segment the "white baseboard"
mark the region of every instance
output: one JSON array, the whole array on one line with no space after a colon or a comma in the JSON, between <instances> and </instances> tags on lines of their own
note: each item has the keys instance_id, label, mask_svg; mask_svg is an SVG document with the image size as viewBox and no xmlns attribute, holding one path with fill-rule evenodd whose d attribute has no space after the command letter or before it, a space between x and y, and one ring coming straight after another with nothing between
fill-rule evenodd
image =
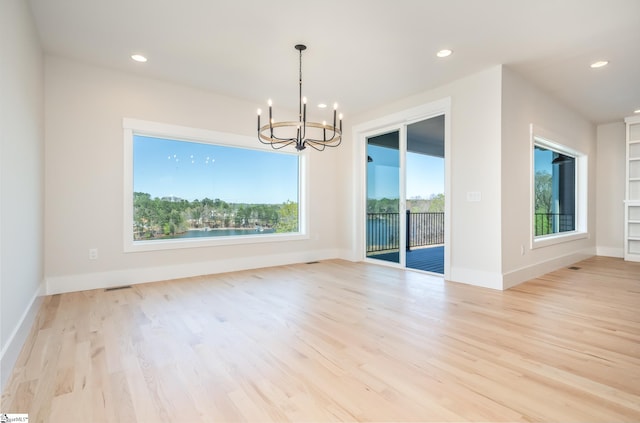
<instances>
[{"instance_id":1,"label":"white baseboard","mask_svg":"<svg viewBox=\"0 0 640 423\"><path fill-rule=\"evenodd\" d=\"M507 289L527 281L541 276L545 274L586 259L596 255L595 247L558 257L508 272L503 275L503 289Z\"/></svg>"},{"instance_id":2,"label":"white baseboard","mask_svg":"<svg viewBox=\"0 0 640 423\"><path fill-rule=\"evenodd\" d=\"M500 290L503 290L502 276L500 273L490 272L451 266L449 281L463 283L475 286Z\"/></svg>"},{"instance_id":3,"label":"white baseboard","mask_svg":"<svg viewBox=\"0 0 640 423\"><path fill-rule=\"evenodd\" d=\"M38 311L43 300L44 290L44 282L42 282L32 298L6 343L3 347L0 353L0 392L4 390L26 340L35 321Z\"/></svg>"},{"instance_id":4,"label":"white baseboard","mask_svg":"<svg viewBox=\"0 0 640 423\"><path fill-rule=\"evenodd\" d=\"M172 265L150 267L71 275L57 276L46 278L46 294L49 295L62 293L121 286L198 276L284 265L331 259L338 257L340 252L334 250L318 250L295 253L277 254L266 256L243 257L230 259Z\"/></svg>"},{"instance_id":5,"label":"white baseboard","mask_svg":"<svg viewBox=\"0 0 640 423\"><path fill-rule=\"evenodd\" d=\"M597 247L597 255L600 256L619 258L623 258L624 256L624 249L622 248L608 247Z\"/></svg>"},{"instance_id":6,"label":"white baseboard","mask_svg":"<svg viewBox=\"0 0 640 423\"><path fill-rule=\"evenodd\" d=\"M338 258L348 261L353 262L358 262L363 260L363 254L361 253L357 253L353 250L349 250L343 249L342 250L338 250L339 253Z\"/></svg>"}]
</instances>

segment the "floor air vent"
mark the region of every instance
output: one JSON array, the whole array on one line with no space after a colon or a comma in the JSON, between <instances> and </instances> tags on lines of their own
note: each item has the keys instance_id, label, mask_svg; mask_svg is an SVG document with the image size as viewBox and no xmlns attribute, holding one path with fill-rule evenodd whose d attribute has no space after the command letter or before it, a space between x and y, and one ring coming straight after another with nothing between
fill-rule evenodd
<instances>
[{"instance_id":1,"label":"floor air vent","mask_svg":"<svg viewBox=\"0 0 640 423\"><path fill-rule=\"evenodd\" d=\"M572 266L567 268L570 270L580 270L581 268L576 266Z\"/></svg>"},{"instance_id":2,"label":"floor air vent","mask_svg":"<svg viewBox=\"0 0 640 423\"><path fill-rule=\"evenodd\" d=\"M312 261L310 262L305 263L307 264L316 264L320 262L318 261Z\"/></svg>"},{"instance_id":3,"label":"floor air vent","mask_svg":"<svg viewBox=\"0 0 640 423\"><path fill-rule=\"evenodd\" d=\"M104 290L105 292L119 290L125 289L129 289L132 287L129 285L125 285L127 286L122 286L107 288Z\"/></svg>"}]
</instances>

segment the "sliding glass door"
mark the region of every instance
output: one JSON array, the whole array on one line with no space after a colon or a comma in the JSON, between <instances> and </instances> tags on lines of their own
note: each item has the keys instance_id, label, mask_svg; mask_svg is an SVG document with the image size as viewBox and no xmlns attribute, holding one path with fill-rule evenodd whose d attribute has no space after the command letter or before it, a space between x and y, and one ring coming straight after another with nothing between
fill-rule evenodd
<instances>
[{"instance_id":1,"label":"sliding glass door","mask_svg":"<svg viewBox=\"0 0 640 423\"><path fill-rule=\"evenodd\" d=\"M366 174L366 258L395 263L401 266L432 273L444 274L445 234L445 185L444 181L445 145L444 133L445 127L445 116L441 115L408 124L401 124L396 128L366 138L367 167Z\"/></svg>"}]
</instances>

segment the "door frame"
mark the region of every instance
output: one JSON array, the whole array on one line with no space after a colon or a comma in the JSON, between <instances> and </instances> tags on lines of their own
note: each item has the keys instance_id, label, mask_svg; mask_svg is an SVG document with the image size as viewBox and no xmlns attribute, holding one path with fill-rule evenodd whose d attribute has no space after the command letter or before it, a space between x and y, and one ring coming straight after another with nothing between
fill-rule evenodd
<instances>
[{"instance_id":1,"label":"door frame","mask_svg":"<svg viewBox=\"0 0 640 423\"><path fill-rule=\"evenodd\" d=\"M354 168L356 185L355 194L355 216L353 216L353 226L356 230L355 239L356 256L358 260L407 269L405 254L400 254L400 263L385 262L381 260L370 259L366 257L366 218L367 138L396 130L400 130L400 145L402 153L406 151L406 131L408 125L441 115L445 115L445 179L445 232L444 279L450 278L451 239L451 165L451 135L451 99L448 97L443 99L401 111L353 126L353 145L356 164ZM401 168L400 181L401 209L406 208L406 173L405 166L406 154L400 154L400 161ZM401 226L405 215L401 212L400 217ZM405 235L401 233L401 242Z\"/></svg>"}]
</instances>

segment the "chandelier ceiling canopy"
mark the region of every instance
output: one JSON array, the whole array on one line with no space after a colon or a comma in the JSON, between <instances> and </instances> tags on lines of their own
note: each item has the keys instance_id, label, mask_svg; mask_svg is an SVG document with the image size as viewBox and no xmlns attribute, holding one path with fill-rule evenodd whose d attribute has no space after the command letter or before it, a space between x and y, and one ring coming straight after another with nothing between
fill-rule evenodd
<instances>
[{"instance_id":1,"label":"chandelier ceiling canopy","mask_svg":"<svg viewBox=\"0 0 640 423\"><path fill-rule=\"evenodd\" d=\"M337 103L334 103L333 118L332 124L314 122L307 121L307 98L302 96L302 53L307 47L299 43L295 48L299 53L299 112L297 121L277 121L273 118L272 101L268 100L269 120L265 125L261 125L261 110L258 108L258 137L259 141L270 146L275 149L279 149L294 144L297 151L302 151L308 146L322 152L326 147L337 147L342 141L342 114L339 115L339 122L337 126Z\"/></svg>"}]
</instances>

